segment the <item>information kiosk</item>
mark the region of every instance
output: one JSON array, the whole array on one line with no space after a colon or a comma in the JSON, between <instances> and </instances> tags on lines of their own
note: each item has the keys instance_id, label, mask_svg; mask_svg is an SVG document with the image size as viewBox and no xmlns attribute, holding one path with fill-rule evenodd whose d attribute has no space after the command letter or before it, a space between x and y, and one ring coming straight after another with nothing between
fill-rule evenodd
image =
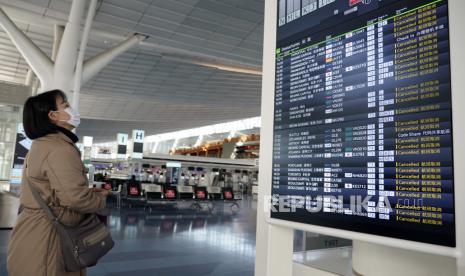
<instances>
[{"instance_id":1,"label":"information kiosk","mask_svg":"<svg viewBox=\"0 0 465 276\"><path fill-rule=\"evenodd\" d=\"M354 240L353 255L353 272L366 275L465 275L464 251L465 241L465 124L465 69L465 2L457 0L278 0L266 1L262 101L262 138L260 172L256 275L292 275L292 229L326 234Z\"/></svg>"}]
</instances>

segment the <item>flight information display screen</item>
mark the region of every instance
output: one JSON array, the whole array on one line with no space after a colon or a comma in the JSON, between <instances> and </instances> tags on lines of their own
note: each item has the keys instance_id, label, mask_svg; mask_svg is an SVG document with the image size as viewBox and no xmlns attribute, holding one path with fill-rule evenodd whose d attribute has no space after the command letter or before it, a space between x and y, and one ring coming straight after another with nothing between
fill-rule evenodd
<instances>
[{"instance_id":1,"label":"flight information display screen","mask_svg":"<svg viewBox=\"0 0 465 276\"><path fill-rule=\"evenodd\" d=\"M412 0L278 0L273 152L272 198L271 217L279 219L452 247L456 246L455 237L453 159L448 11L448 0L428 1Z\"/></svg>"}]
</instances>

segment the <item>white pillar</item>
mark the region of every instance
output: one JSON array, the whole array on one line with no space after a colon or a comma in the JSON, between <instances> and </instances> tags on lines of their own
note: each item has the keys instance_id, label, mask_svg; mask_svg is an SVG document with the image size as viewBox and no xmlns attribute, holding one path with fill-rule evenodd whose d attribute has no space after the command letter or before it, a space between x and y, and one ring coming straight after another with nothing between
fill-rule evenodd
<instances>
[{"instance_id":1,"label":"white pillar","mask_svg":"<svg viewBox=\"0 0 465 276\"><path fill-rule=\"evenodd\" d=\"M56 57L58 52L64 31L64 26L55 24L54 27L54 38L52 48L51 58L52 62L56 62ZM51 81L47 83L35 83L33 87L32 94L33 95L37 95L38 91L44 92L49 90L56 89L53 81Z\"/></svg>"},{"instance_id":2,"label":"white pillar","mask_svg":"<svg viewBox=\"0 0 465 276\"><path fill-rule=\"evenodd\" d=\"M30 68L28 68L28 70L26 74L25 82L25 86L30 87L31 91L30 89L31 94L29 95L33 96L36 95L38 88L39 84L39 80L36 77L32 69Z\"/></svg>"},{"instance_id":3,"label":"white pillar","mask_svg":"<svg viewBox=\"0 0 465 276\"><path fill-rule=\"evenodd\" d=\"M74 84L72 104L75 110L79 110L80 89L82 82L82 76L83 64L85 56L85 53L92 24L93 19L95 15L96 10L98 1L96 0L91 0L91 4L90 4L82 37L77 60L75 73L74 78Z\"/></svg>"},{"instance_id":4,"label":"white pillar","mask_svg":"<svg viewBox=\"0 0 465 276\"><path fill-rule=\"evenodd\" d=\"M82 17L86 6L86 1L80 0L74 0L72 3L71 9L68 21L66 25L57 54L55 63L53 79L53 89L59 89L65 92L69 97L72 87L72 80L73 80L80 38L81 26Z\"/></svg>"},{"instance_id":5,"label":"white pillar","mask_svg":"<svg viewBox=\"0 0 465 276\"><path fill-rule=\"evenodd\" d=\"M272 165L270 161L273 158L272 153L273 136L274 74L275 63L273 58L275 54L275 47L264 47L263 56L262 100L261 104L262 108L262 119L260 157L259 168L260 172L259 177L257 211L256 253L255 266L255 276L269 276L274 267L281 267L277 270L283 273L282 276L286 276L293 275L289 272L292 268L292 242L293 233L291 229L283 229L279 227L270 225L267 220L270 215L269 201L272 187ZM265 1L264 45L276 45L276 17L277 1ZM282 260L278 260L279 256L283 257ZM274 243L278 240L278 244Z\"/></svg>"},{"instance_id":6,"label":"white pillar","mask_svg":"<svg viewBox=\"0 0 465 276\"><path fill-rule=\"evenodd\" d=\"M31 68L29 68L26 74L25 82L25 86L32 86L32 82L34 78L34 74Z\"/></svg>"},{"instance_id":7,"label":"white pillar","mask_svg":"<svg viewBox=\"0 0 465 276\"><path fill-rule=\"evenodd\" d=\"M54 37L52 49L52 55L51 57L52 61L56 61L57 54L60 47L61 42L65 28L64 26L55 24L54 27Z\"/></svg>"},{"instance_id":8,"label":"white pillar","mask_svg":"<svg viewBox=\"0 0 465 276\"><path fill-rule=\"evenodd\" d=\"M267 241L268 245L268 251L266 263L266 274L262 275L271 276L289 276L293 275L293 244L294 230L290 228L283 227L274 225L268 225L268 235L267 233L268 239Z\"/></svg>"},{"instance_id":9,"label":"white pillar","mask_svg":"<svg viewBox=\"0 0 465 276\"><path fill-rule=\"evenodd\" d=\"M33 96L37 95L38 91L39 91L40 83L39 79L38 78L34 78L33 83L32 81L31 96Z\"/></svg>"}]
</instances>

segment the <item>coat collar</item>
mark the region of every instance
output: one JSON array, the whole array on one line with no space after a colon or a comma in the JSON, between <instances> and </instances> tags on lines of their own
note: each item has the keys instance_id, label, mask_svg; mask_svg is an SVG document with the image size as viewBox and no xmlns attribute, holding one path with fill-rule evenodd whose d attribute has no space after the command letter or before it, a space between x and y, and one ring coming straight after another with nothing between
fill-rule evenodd
<instances>
[{"instance_id":1,"label":"coat collar","mask_svg":"<svg viewBox=\"0 0 465 276\"><path fill-rule=\"evenodd\" d=\"M68 140L72 142L73 144L79 141L79 138L72 132L64 128L60 127L58 127L58 129L59 133L64 134Z\"/></svg>"},{"instance_id":2,"label":"coat collar","mask_svg":"<svg viewBox=\"0 0 465 276\"><path fill-rule=\"evenodd\" d=\"M70 131L69 131L65 129L64 130L60 128L56 133L49 134L36 140L62 140L73 145L78 141L78 139L76 135Z\"/></svg>"}]
</instances>

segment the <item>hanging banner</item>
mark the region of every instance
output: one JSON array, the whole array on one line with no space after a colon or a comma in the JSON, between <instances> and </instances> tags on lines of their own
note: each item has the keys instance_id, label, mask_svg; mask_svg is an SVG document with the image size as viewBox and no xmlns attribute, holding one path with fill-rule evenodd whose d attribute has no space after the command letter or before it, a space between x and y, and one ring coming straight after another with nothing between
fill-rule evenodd
<instances>
[{"instance_id":1,"label":"hanging banner","mask_svg":"<svg viewBox=\"0 0 465 276\"><path fill-rule=\"evenodd\" d=\"M143 157L143 144L145 135L145 131L141 130L133 130L132 134L133 146L132 158L135 159L142 159Z\"/></svg>"},{"instance_id":2,"label":"hanging banner","mask_svg":"<svg viewBox=\"0 0 465 276\"><path fill-rule=\"evenodd\" d=\"M126 159L127 149L128 138L129 140L128 134L118 133L117 136L117 158L120 159Z\"/></svg>"}]
</instances>

